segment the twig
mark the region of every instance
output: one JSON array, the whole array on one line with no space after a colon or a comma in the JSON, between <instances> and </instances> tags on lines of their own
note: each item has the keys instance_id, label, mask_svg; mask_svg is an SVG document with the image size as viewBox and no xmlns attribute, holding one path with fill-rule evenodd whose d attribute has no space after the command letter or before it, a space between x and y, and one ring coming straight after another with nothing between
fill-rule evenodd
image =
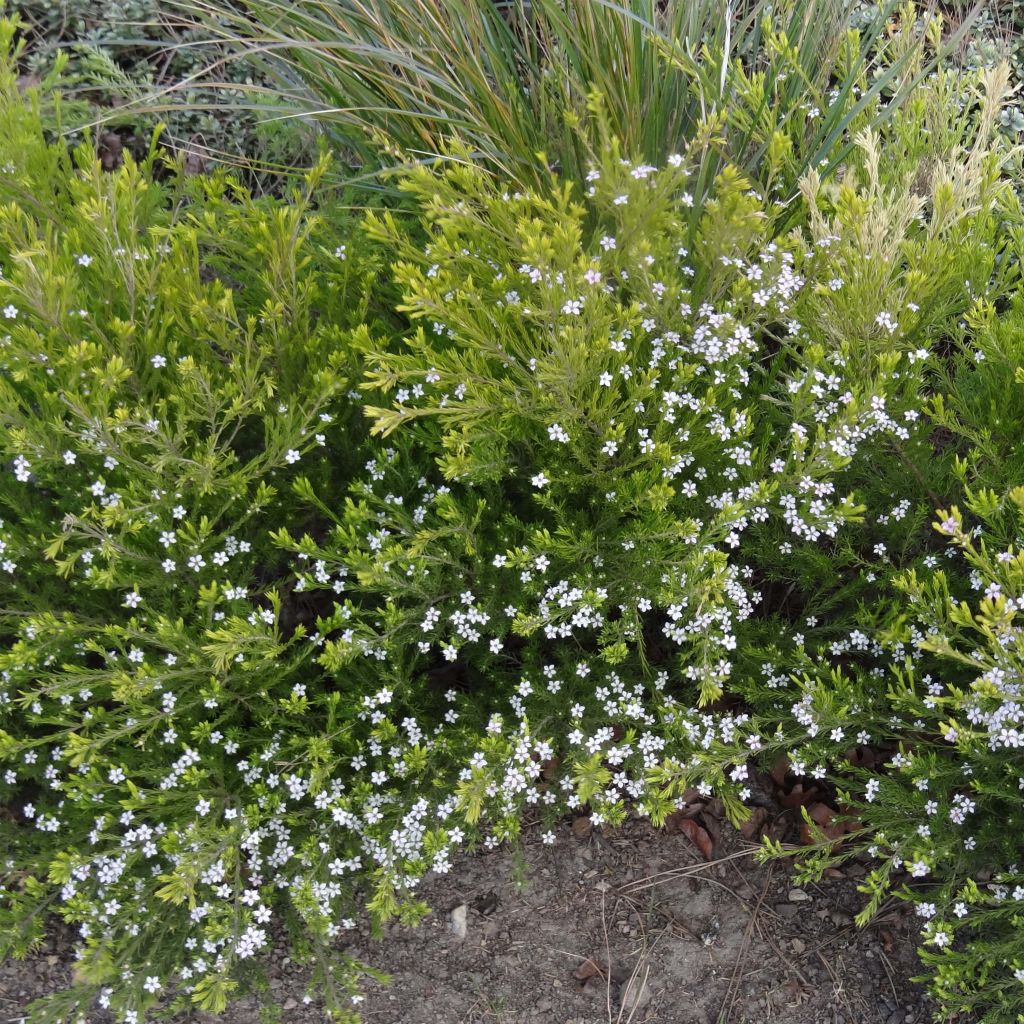
<instances>
[{"instance_id":1,"label":"twig","mask_svg":"<svg viewBox=\"0 0 1024 1024\"><path fill-rule=\"evenodd\" d=\"M654 880L658 879L667 880L673 877L679 878L699 874L716 865L751 856L752 851L739 851L709 862L697 864L684 868L677 868L655 873L625 884L621 887L620 892L636 892L660 883Z\"/></svg>"},{"instance_id":2,"label":"twig","mask_svg":"<svg viewBox=\"0 0 1024 1024\"><path fill-rule=\"evenodd\" d=\"M879 949L878 953L881 958L893 996L895 1002L898 1003L900 1002L894 983L892 966L884 950Z\"/></svg>"}]
</instances>

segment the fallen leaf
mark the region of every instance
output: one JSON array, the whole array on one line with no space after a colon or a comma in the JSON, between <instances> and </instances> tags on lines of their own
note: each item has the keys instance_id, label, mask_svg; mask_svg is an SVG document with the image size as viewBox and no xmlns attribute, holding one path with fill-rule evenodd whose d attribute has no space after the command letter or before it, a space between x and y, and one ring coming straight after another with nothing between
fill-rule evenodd
<instances>
[{"instance_id":1,"label":"fallen leaf","mask_svg":"<svg viewBox=\"0 0 1024 1024\"><path fill-rule=\"evenodd\" d=\"M816 802L807 806L807 811L809 818L822 828L830 827L835 820L836 812L829 806L820 802Z\"/></svg>"},{"instance_id":2,"label":"fallen leaf","mask_svg":"<svg viewBox=\"0 0 1024 1024\"><path fill-rule=\"evenodd\" d=\"M541 773L545 781L551 781L555 774L560 764L560 759L556 755L541 762Z\"/></svg>"},{"instance_id":3,"label":"fallen leaf","mask_svg":"<svg viewBox=\"0 0 1024 1024\"><path fill-rule=\"evenodd\" d=\"M797 783L789 793L780 795L779 802L786 808L791 809L814 802L819 794L819 789L815 785L806 790L802 783Z\"/></svg>"},{"instance_id":4,"label":"fallen leaf","mask_svg":"<svg viewBox=\"0 0 1024 1024\"><path fill-rule=\"evenodd\" d=\"M580 983L581 987L592 977L605 977L605 969L603 969L591 958L586 958L577 968L573 973L573 977Z\"/></svg>"},{"instance_id":5,"label":"fallen leaf","mask_svg":"<svg viewBox=\"0 0 1024 1024\"><path fill-rule=\"evenodd\" d=\"M894 935L887 929L883 928L879 930L879 935L882 941L884 950L887 953L891 953L894 947Z\"/></svg>"},{"instance_id":6,"label":"fallen leaf","mask_svg":"<svg viewBox=\"0 0 1024 1024\"><path fill-rule=\"evenodd\" d=\"M785 788L786 776L790 768L790 763L788 759L784 757L777 761L771 770L771 777L780 788Z\"/></svg>"},{"instance_id":7,"label":"fallen leaf","mask_svg":"<svg viewBox=\"0 0 1024 1024\"><path fill-rule=\"evenodd\" d=\"M762 807L754 807L751 814L740 826L740 832L743 837L749 840L754 839L760 832L766 822L768 817L768 813L766 809Z\"/></svg>"},{"instance_id":8,"label":"fallen leaf","mask_svg":"<svg viewBox=\"0 0 1024 1024\"><path fill-rule=\"evenodd\" d=\"M712 860L713 850L713 844L709 833L693 819L683 819L680 823L679 831L686 835L697 847L707 861Z\"/></svg>"},{"instance_id":9,"label":"fallen leaf","mask_svg":"<svg viewBox=\"0 0 1024 1024\"><path fill-rule=\"evenodd\" d=\"M571 829L574 837L580 840L586 839L591 835L593 827L591 818L587 816L576 817L572 822Z\"/></svg>"},{"instance_id":10,"label":"fallen leaf","mask_svg":"<svg viewBox=\"0 0 1024 1024\"><path fill-rule=\"evenodd\" d=\"M807 813L811 820L827 838L833 840L833 849L840 843L847 830L844 823L837 820L837 814L834 809L823 803L817 802L806 806ZM802 842L806 845L813 845L817 840L810 825L805 821L801 823L800 833Z\"/></svg>"}]
</instances>

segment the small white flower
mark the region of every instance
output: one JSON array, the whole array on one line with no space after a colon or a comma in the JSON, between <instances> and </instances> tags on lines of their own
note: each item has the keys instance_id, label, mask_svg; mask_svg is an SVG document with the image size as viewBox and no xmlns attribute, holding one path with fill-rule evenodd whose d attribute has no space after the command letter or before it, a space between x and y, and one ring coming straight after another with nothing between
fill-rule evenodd
<instances>
[{"instance_id":1,"label":"small white flower","mask_svg":"<svg viewBox=\"0 0 1024 1024\"><path fill-rule=\"evenodd\" d=\"M160 368L167 366L167 358L161 354L157 354L152 356L150 361L153 367Z\"/></svg>"},{"instance_id":2,"label":"small white flower","mask_svg":"<svg viewBox=\"0 0 1024 1024\"><path fill-rule=\"evenodd\" d=\"M293 464L301 458L299 451L290 448L286 453L285 457L286 463Z\"/></svg>"}]
</instances>

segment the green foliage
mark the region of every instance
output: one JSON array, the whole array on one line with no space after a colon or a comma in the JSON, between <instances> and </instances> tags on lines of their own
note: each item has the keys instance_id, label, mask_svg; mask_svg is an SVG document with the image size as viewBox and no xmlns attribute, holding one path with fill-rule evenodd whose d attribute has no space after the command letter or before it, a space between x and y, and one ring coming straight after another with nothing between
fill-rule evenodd
<instances>
[{"instance_id":1,"label":"green foliage","mask_svg":"<svg viewBox=\"0 0 1024 1024\"><path fill-rule=\"evenodd\" d=\"M0 952L24 956L56 914L78 929L75 984L33 1008L33 1021L65 1021L100 1005L128 1021L198 1009L215 1013L253 986L274 926L315 970L315 993L335 1020L353 1020L363 966L339 955L334 942L360 918L414 922L430 911L415 890L426 871L447 872L459 847L516 842L528 813L552 843L560 815L585 807L596 825L639 811L660 825L682 800L718 796L733 822L747 815L756 770L779 760L846 823L841 842L807 809L801 876L866 850L865 920L890 893L917 903L934 987L946 1006L1009 1022L1022 1012L1020 724L1024 305L1018 298L1022 218L1011 180L1020 162L1003 127L1009 72L941 71L921 82L938 29L909 10L821 54L825 7L746 8L695 52L712 5L539 5L534 23L479 3L427 34L449 53L396 54L434 9L311 5L281 9L280 31L374 36L373 51L293 49L294 73L372 111L358 130L393 127L403 146L443 157L397 175L401 205L350 220L321 160L285 198L256 198L230 174L196 177L153 142L108 174L87 142L72 153L45 135L66 109L49 80L20 94L11 23L0 28L0 337L0 843ZM411 121L412 75L433 69L431 117ZM635 73L612 80L602 62L618 47L656 85L640 94Z\"/></svg>"},{"instance_id":2,"label":"green foliage","mask_svg":"<svg viewBox=\"0 0 1024 1024\"><path fill-rule=\"evenodd\" d=\"M341 793L330 778L339 753L324 737L336 728L339 692L325 718L309 717L306 688L318 610L303 603L269 533L297 521L293 489L300 479L342 488L360 464L365 429L351 388L360 373L357 340L375 330L378 258L357 236L346 243L346 220L319 182L328 168L321 162L286 203L254 199L229 176L186 177L153 147L145 160L106 174L85 145L73 153L43 140L37 97L23 103L10 60L0 65L0 115L5 129L0 174L0 390L3 581L0 587L2 757L3 850L0 942L3 952L24 955L39 939L52 911L78 926L82 945L75 986L40 1005L36 1019L62 1020L92 1002L135 1014L151 1006L223 1009L247 960L268 941L262 924L282 910L275 880L289 878L294 924L311 950L339 1019L346 1019L357 966L321 949L332 928L316 879L329 873L322 854L263 776L297 762L308 767L300 792ZM196 930L218 955L205 963ZM172 973L194 984L168 993ZM274 841L287 819L290 847Z\"/></svg>"},{"instance_id":3,"label":"green foliage","mask_svg":"<svg viewBox=\"0 0 1024 1024\"><path fill-rule=\"evenodd\" d=\"M853 5L845 0L754 0L727 7L714 0L673 0L497 2L493 0L378 0L369 4L317 0L301 3L242 0L240 15L207 0L183 0L184 7L259 67L261 76L277 82L283 105L318 122L335 144L375 169L383 153L406 160L435 160L454 136L468 147L464 157L481 161L504 180L535 187L553 170L566 180L581 180L589 159L577 128L594 93L602 95L611 127L626 152L656 165L694 139L700 158L692 189L700 204L722 167L734 162L763 187L791 195L806 169L839 161L857 129L886 120L933 65L940 23L927 19L920 25L913 6L887 2L848 32ZM964 34L965 24L947 42L950 47Z\"/></svg>"}]
</instances>

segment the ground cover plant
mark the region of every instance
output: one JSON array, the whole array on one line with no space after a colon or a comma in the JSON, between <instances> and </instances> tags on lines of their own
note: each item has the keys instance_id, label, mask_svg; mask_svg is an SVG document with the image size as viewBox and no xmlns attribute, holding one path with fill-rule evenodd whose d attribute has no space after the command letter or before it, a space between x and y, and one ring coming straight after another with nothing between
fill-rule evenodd
<instances>
[{"instance_id":1,"label":"ground cover plant","mask_svg":"<svg viewBox=\"0 0 1024 1024\"><path fill-rule=\"evenodd\" d=\"M567 163L520 172L474 159L480 139L435 140L442 160L395 177L401 204L352 220L319 164L288 197L255 199L227 173L198 178L152 150L108 174L90 149L47 138L40 109L60 109L54 94L17 88L15 26L4 22L0 89L0 416L3 420L0 741L3 952L25 953L56 913L79 934L75 985L35 1008L36 1020L78 1019L97 1003L131 1024L188 1006L215 1011L250 983L278 933L316 968L314 997L339 1020L354 1019L361 966L336 953L355 917L419 919L418 879L449 868L455 848L515 840L524 821L585 812L597 826L639 812L660 823L717 799L739 824L773 781L806 806L803 872L870 850L865 915L890 891L917 904L935 990L946 1006L1015 1021L1024 1003L1017 820L1020 647L1020 306L1007 299L1019 282L1020 212L1011 177L1019 160L1002 129L1009 71L920 73L939 33L906 10L892 41L887 110L859 64L823 111L827 136L745 121L768 97L752 68L706 61L728 75L732 129L767 148L744 169L695 128L654 162L610 96L550 94L568 105ZM764 41L766 57L796 68L784 34ZM826 168L815 154L835 130Z\"/></svg>"}]
</instances>

